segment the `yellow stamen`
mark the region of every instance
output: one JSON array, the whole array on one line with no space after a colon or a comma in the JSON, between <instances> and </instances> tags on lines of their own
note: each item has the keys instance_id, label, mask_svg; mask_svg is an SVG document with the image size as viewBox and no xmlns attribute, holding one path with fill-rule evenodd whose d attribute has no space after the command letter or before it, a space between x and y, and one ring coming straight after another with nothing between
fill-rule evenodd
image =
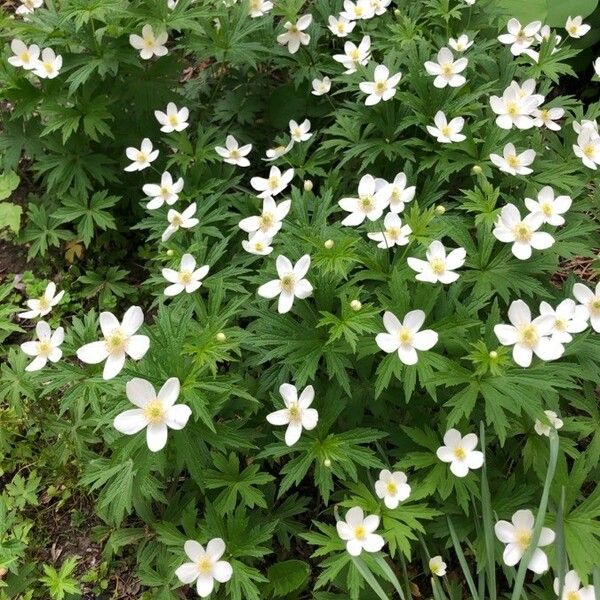
<instances>
[{"instance_id":1,"label":"yellow stamen","mask_svg":"<svg viewBox=\"0 0 600 600\"><path fill-rule=\"evenodd\" d=\"M439 275L443 274L446 270L445 266L445 262L441 259L440 258L436 258L429 261L429 263L434 274Z\"/></svg>"},{"instance_id":2,"label":"yellow stamen","mask_svg":"<svg viewBox=\"0 0 600 600\"><path fill-rule=\"evenodd\" d=\"M360 540L364 540L366 537L366 531L364 527L365 526L360 525L360 526L355 527L354 532L356 539Z\"/></svg>"},{"instance_id":3,"label":"yellow stamen","mask_svg":"<svg viewBox=\"0 0 600 600\"><path fill-rule=\"evenodd\" d=\"M532 535L532 531L528 529L523 529L516 532L516 542L520 549L524 551L528 548L531 542Z\"/></svg>"},{"instance_id":4,"label":"yellow stamen","mask_svg":"<svg viewBox=\"0 0 600 600\"><path fill-rule=\"evenodd\" d=\"M531 324L529 324L520 326L519 330L520 338L520 342L530 347L534 347L537 342L539 337L536 328Z\"/></svg>"},{"instance_id":5,"label":"yellow stamen","mask_svg":"<svg viewBox=\"0 0 600 600\"><path fill-rule=\"evenodd\" d=\"M149 423L158 423L164 421L165 411L162 402L159 398L152 400L146 404L143 410L144 411L144 415Z\"/></svg>"},{"instance_id":6,"label":"yellow stamen","mask_svg":"<svg viewBox=\"0 0 600 600\"><path fill-rule=\"evenodd\" d=\"M459 460L464 460L466 456L466 452L461 446L454 448L453 453L456 459Z\"/></svg>"}]
</instances>

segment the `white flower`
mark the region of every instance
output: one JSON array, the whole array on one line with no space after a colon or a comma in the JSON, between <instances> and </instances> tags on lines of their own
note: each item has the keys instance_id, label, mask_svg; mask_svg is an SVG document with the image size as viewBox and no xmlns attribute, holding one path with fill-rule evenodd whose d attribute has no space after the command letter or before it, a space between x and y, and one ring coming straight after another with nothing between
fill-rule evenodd
<instances>
[{"instance_id":1,"label":"white flower","mask_svg":"<svg viewBox=\"0 0 600 600\"><path fill-rule=\"evenodd\" d=\"M167 7L172 10L176 8L177 5L179 0L167 0Z\"/></svg>"},{"instance_id":2,"label":"white flower","mask_svg":"<svg viewBox=\"0 0 600 600\"><path fill-rule=\"evenodd\" d=\"M166 55L168 51L165 45L168 38L168 34L163 32L155 36L154 31L151 25L147 24L142 27L142 36L134 34L130 35L129 40L132 47L140 51L140 57L145 60L151 59L153 55L158 57Z\"/></svg>"},{"instance_id":3,"label":"white flower","mask_svg":"<svg viewBox=\"0 0 600 600\"><path fill-rule=\"evenodd\" d=\"M380 102L381 100L386 101L394 97L396 93L396 88L403 74L399 72L390 77L388 68L384 65L379 65L375 66L374 77L374 81L370 82L360 82L359 87L363 93L368 94L365 103L368 106L374 105Z\"/></svg>"},{"instance_id":4,"label":"white flower","mask_svg":"<svg viewBox=\"0 0 600 600\"><path fill-rule=\"evenodd\" d=\"M275 201L272 197L266 196L263 200L261 215L248 217L243 219L239 222L239 227L248 233L260 232L271 238L281 229L283 220L289 212L291 205L291 200L285 200L278 204Z\"/></svg>"},{"instance_id":5,"label":"white flower","mask_svg":"<svg viewBox=\"0 0 600 600\"><path fill-rule=\"evenodd\" d=\"M344 43L344 54L333 55L333 59L343 65L346 70L344 73L349 74L355 73L359 65L365 66L370 61L370 36L364 36L358 46L349 41Z\"/></svg>"},{"instance_id":6,"label":"white flower","mask_svg":"<svg viewBox=\"0 0 600 600\"><path fill-rule=\"evenodd\" d=\"M533 115L539 105L543 100L543 96L532 94L534 95L523 96L517 83L516 86L510 86L504 90L502 97L494 96L490 96L490 104L493 111L497 114L496 123L501 129L510 129L514 126L521 130L530 129L535 125Z\"/></svg>"},{"instance_id":7,"label":"white flower","mask_svg":"<svg viewBox=\"0 0 600 600\"><path fill-rule=\"evenodd\" d=\"M399 503L407 499L410 495L411 491L411 487L407 482L407 477L405 473L400 471L392 472L384 468L379 474L379 478L375 483L375 491L377 496L384 501L385 506L390 509L394 509L398 507Z\"/></svg>"},{"instance_id":8,"label":"white flower","mask_svg":"<svg viewBox=\"0 0 600 600\"><path fill-rule=\"evenodd\" d=\"M29 319L33 319L38 317L47 315L53 307L57 305L63 297L65 292L61 291L56 295L56 286L54 282L49 282L42 296L36 299L30 299L26 301L26 305L31 310L18 314L19 318Z\"/></svg>"},{"instance_id":9,"label":"white flower","mask_svg":"<svg viewBox=\"0 0 600 600\"><path fill-rule=\"evenodd\" d=\"M141 190L151 199L146 206L147 209L153 210L159 208L165 203L172 206L179 198L178 194L182 191L184 183L183 178L179 178L175 183L169 172L162 172L160 184L145 184Z\"/></svg>"},{"instance_id":10,"label":"white flower","mask_svg":"<svg viewBox=\"0 0 600 600\"><path fill-rule=\"evenodd\" d=\"M373 222L381 217L386 206L385 195L377 194L386 186L386 182L381 179L376 179L370 175L364 175L359 182L358 191L358 198L343 198L337 203L341 208L351 214L344 218L341 223L345 226L353 226L361 224L367 218Z\"/></svg>"},{"instance_id":11,"label":"white flower","mask_svg":"<svg viewBox=\"0 0 600 600\"><path fill-rule=\"evenodd\" d=\"M288 20L284 25L286 32L277 36L277 42L281 45L287 45L289 53L294 54L297 52L301 45L308 45L310 41L310 35L303 32L310 26L312 19L312 15L308 14L300 17L296 23L292 23Z\"/></svg>"},{"instance_id":12,"label":"white flower","mask_svg":"<svg viewBox=\"0 0 600 600\"><path fill-rule=\"evenodd\" d=\"M597 165L600 165L600 135L589 127L581 128L581 132L578 136L577 143L573 145L573 149L576 156L582 159L584 165L591 169L597 169Z\"/></svg>"},{"instance_id":13,"label":"white flower","mask_svg":"<svg viewBox=\"0 0 600 600\"><path fill-rule=\"evenodd\" d=\"M54 51L50 48L44 48L41 53L41 58L38 62L33 72L37 76L41 78L53 79L58 76L63 63L62 55L56 55Z\"/></svg>"},{"instance_id":14,"label":"white flower","mask_svg":"<svg viewBox=\"0 0 600 600\"><path fill-rule=\"evenodd\" d=\"M250 161L246 157L252 149L252 144L247 144L241 147L235 137L231 135L227 135L225 143L225 147L214 147L217 154L223 158L225 163L226 163L242 167L247 167L250 165Z\"/></svg>"},{"instance_id":15,"label":"white flower","mask_svg":"<svg viewBox=\"0 0 600 600\"><path fill-rule=\"evenodd\" d=\"M258 294L262 297L270 299L279 296L278 305L278 312L282 314L288 312L292 307L295 298L304 299L311 295L313 289L308 280L304 278L307 273L310 266L310 255L303 255L294 266L287 257L281 255L276 258L276 267L279 278L268 282L259 287Z\"/></svg>"},{"instance_id":16,"label":"white flower","mask_svg":"<svg viewBox=\"0 0 600 600\"><path fill-rule=\"evenodd\" d=\"M268 12L273 9L273 2L266 0L249 0L250 17L255 18L263 16Z\"/></svg>"},{"instance_id":17,"label":"white flower","mask_svg":"<svg viewBox=\"0 0 600 600\"><path fill-rule=\"evenodd\" d=\"M423 282L448 284L456 281L460 276L454 271L464 265L466 254L466 250L461 247L454 249L446 256L446 252L445 248L441 242L436 240L431 243L426 252L426 256L427 260L422 260L412 257L408 257L407 261L409 266L418 273L416 279Z\"/></svg>"},{"instance_id":18,"label":"white flower","mask_svg":"<svg viewBox=\"0 0 600 600\"><path fill-rule=\"evenodd\" d=\"M313 90L311 93L316 96L321 96L326 94L330 91L331 87L331 79L325 75L321 81L317 78L312 80L312 86Z\"/></svg>"},{"instance_id":19,"label":"white flower","mask_svg":"<svg viewBox=\"0 0 600 600\"><path fill-rule=\"evenodd\" d=\"M393 247L394 245L402 246L406 245L410 242L408 237L412 232L410 225L402 225L402 222L398 214L390 212L384 217L384 231L371 232L367 234L368 238L375 241L380 242L377 246L384 249Z\"/></svg>"},{"instance_id":20,"label":"white flower","mask_svg":"<svg viewBox=\"0 0 600 600\"><path fill-rule=\"evenodd\" d=\"M402 323L394 314L388 311L384 313L383 322L387 333L381 333L376 336L376 342L379 348L387 353L397 352L401 362L407 365L415 365L418 361L417 350L426 351L432 348L438 341L438 334L432 330L426 330L420 331L425 319L425 313L421 310L413 310L406 314Z\"/></svg>"},{"instance_id":21,"label":"white flower","mask_svg":"<svg viewBox=\"0 0 600 600\"><path fill-rule=\"evenodd\" d=\"M294 177L294 169L290 168L282 173L278 167L272 166L270 170L268 178L253 177L250 182L251 186L257 191L259 191L258 197L265 198L269 196L274 196L285 190Z\"/></svg>"},{"instance_id":22,"label":"white flower","mask_svg":"<svg viewBox=\"0 0 600 600\"><path fill-rule=\"evenodd\" d=\"M532 254L532 248L540 250L549 248L554 244L555 240L549 233L536 231L544 224L544 215L540 212L530 213L523 220L517 207L512 204L507 204L501 210L492 233L500 242L513 244L511 250L514 256L522 261L530 258Z\"/></svg>"},{"instance_id":23,"label":"white flower","mask_svg":"<svg viewBox=\"0 0 600 600\"><path fill-rule=\"evenodd\" d=\"M149 138L143 138L140 149L133 147L128 147L126 150L126 157L133 161L133 162L124 169L126 172L140 171L150 166L150 164L159 156L159 150L153 150L153 144Z\"/></svg>"},{"instance_id":24,"label":"white flower","mask_svg":"<svg viewBox=\"0 0 600 600\"><path fill-rule=\"evenodd\" d=\"M345 10L341 12L341 16L349 20L359 20L361 19L366 20L372 18L375 13L371 0L356 0L356 2L352 2L351 0L344 0L343 6Z\"/></svg>"},{"instance_id":25,"label":"white flower","mask_svg":"<svg viewBox=\"0 0 600 600\"><path fill-rule=\"evenodd\" d=\"M440 555L432 557L429 561L429 568L432 574L442 578L445 575L447 570L447 566ZM471 4L474 3L474 0L471 2L467 2Z\"/></svg>"},{"instance_id":26,"label":"white flower","mask_svg":"<svg viewBox=\"0 0 600 600\"><path fill-rule=\"evenodd\" d=\"M545 41L549 41L551 37L552 33L551 26L545 25L541 27L538 33L535 34L535 39L538 43L542 43ZM559 44L561 40L561 36L554 34L554 43L555 45ZM556 47L552 52L557 52Z\"/></svg>"},{"instance_id":27,"label":"white flower","mask_svg":"<svg viewBox=\"0 0 600 600\"><path fill-rule=\"evenodd\" d=\"M464 0L465 4L470 5L468 6L473 6L475 4L476 0Z\"/></svg>"},{"instance_id":28,"label":"white flower","mask_svg":"<svg viewBox=\"0 0 600 600\"><path fill-rule=\"evenodd\" d=\"M363 510L359 507L353 507L347 511L345 521L340 520L336 523L336 527L339 537L346 542L346 548L350 555L355 556L359 556L364 549L367 552L377 552L382 549L385 543L383 537L373 532L379 527L379 516L375 515L364 516Z\"/></svg>"},{"instance_id":29,"label":"white flower","mask_svg":"<svg viewBox=\"0 0 600 600\"><path fill-rule=\"evenodd\" d=\"M538 105L542 104L546 98L540 94L535 94L535 89L537 84L535 80L531 78L526 80L520 85L517 81L513 80L509 85L508 89L513 89L519 99L524 99L529 97L533 97L538 101Z\"/></svg>"},{"instance_id":30,"label":"white flower","mask_svg":"<svg viewBox=\"0 0 600 600\"><path fill-rule=\"evenodd\" d=\"M172 284L163 291L166 296L174 296L185 290L186 293L191 293L197 290L202 284L202 279L206 276L209 271L209 265L204 265L196 270L196 259L190 254L184 254L181 259L179 272L173 269L167 268L162 268L162 274L165 279Z\"/></svg>"},{"instance_id":31,"label":"white flower","mask_svg":"<svg viewBox=\"0 0 600 600\"><path fill-rule=\"evenodd\" d=\"M291 137L294 142L299 143L307 140L311 138L313 134L308 132L310 132L311 122L307 118L300 124L293 120L289 120L289 128Z\"/></svg>"},{"instance_id":32,"label":"white flower","mask_svg":"<svg viewBox=\"0 0 600 600\"><path fill-rule=\"evenodd\" d=\"M563 346L557 341L550 337L555 319L549 315L540 316L532 320L530 310L526 303L521 300L516 300L511 303L508 311L508 315L511 325L503 324L494 325L494 332L500 343L506 346L514 346L512 355L515 362L522 367L530 366L534 352L541 360L550 361L559 358L564 352Z\"/></svg>"},{"instance_id":33,"label":"white flower","mask_svg":"<svg viewBox=\"0 0 600 600\"><path fill-rule=\"evenodd\" d=\"M565 28L569 36L573 38L580 38L590 31L591 27L590 25L582 23L582 16L577 16L573 17L569 16L566 21Z\"/></svg>"},{"instance_id":34,"label":"white flower","mask_svg":"<svg viewBox=\"0 0 600 600\"><path fill-rule=\"evenodd\" d=\"M267 420L270 424L278 426L287 425L285 436L285 442L287 446L293 446L300 438L303 429L310 431L316 427L318 420L318 413L316 409L310 407L314 399L314 389L312 385L307 386L301 393L299 397L296 387L288 383L285 383L280 386L279 391L284 401L285 409L278 410L267 415Z\"/></svg>"},{"instance_id":35,"label":"white flower","mask_svg":"<svg viewBox=\"0 0 600 600\"><path fill-rule=\"evenodd\" d=\"M40 49L38 45L34 44L28 47L24 42L19 39L13 39L11 43L11 49L14 55L8 58L8 63L15 67L21 67L27 70L32 70L38 67L38 58L40 54Z\"/></svg>"},{"instance_id":36,"label":"white flower","mask_svg":"<svg viewBox=\"0 0 600 600\"><path fill-rule=\"evenodd\" d=\"M273 161L283 156L289 152L292 148L295 143L291 139L287 146L280 145L266 150L266 158L262 159L263 160L269 162Z\"/></svg>"},{"instance_id":37,"label":"white flower","mask_svg":"<svg viewBox=\"0 0 600 600\"><path fill-rule=\"evenodd\" d=\"M600 57L596 59L593 64L595 72L598 77L600 77Z\"/></svg>"},{"instance_id":38,"label":"white flower","mask_svg":"<svg viewBox=\"0 0 600 600\"><path fill-rule=\"evenodd\" d=\"M434 86L438 88L443 88L449 85L451 87L458 87L466 83L466 78L459 74L468 66L468 59L463 57L455 61L452 52L446 47L442 47L437 54L437 62L429 61L425 62L425 66L426 70L429 75L435 75Z\"/></svg>"},{"instance_id":39,"label":"white flower","mask_svg":"<svg viewBox=\"0 0 600 600\"><path fill-rule=\"evenodd\" d=\"M384 14L391 3L391 0L371 0L371 4L374 10L375 15L379 16Z\"/></svg>"},{"instance_id":40,"label":"white flower","mask_svg":"<svg viewBox=\"0 0 600 600\"><path fill-rule=\"evenodd\" d=\"M157 119L158 123L162 125L161 130L162 132L169 133L175 131L179 132L188 127L189 109L185 107L178 109L174 102L169 102L166 109L166 113L158 110L154 111L155 118Z\"/></svg>"},{"instance_id":41,"label":"white flower","mask_svg":"<svg viewBox=\"0 0 600 600\"><path fill-rule=\"evenodd\" d=\"M537 109L533 112L534 120L534 124L536 127L540 127L544 126L549 129L554 131L558 131L562 128L559 124L555 122L563 117L565 112L563 108L555 107L557 108L541 109Z\"/></svg>"},{"instance_id":42,"label":"white flower","mask_svg":"<svg viewBox=\"0 0 600 600\"><path fill-rule=\"evenodd\" d=\"M598 282L595 288L595 292L581 283L576 283L573 288L573 294L578 301L584 306L585 306L588 312L591 326L595 331L600 333L600 282Z\"/></svg>"},{"instance_id":43,"label":"white flower","mask_svg":"<svg viewBox=\"0 0 600 600\"><path fill-rule=\"evenodd\" d=\"M192 412L189 406L182 404L175 404L180 392L180 383L176 376L168 379L157 393L152 384L145 379L134 378L126 383L126 396L137 408L124 411L115 417L113 425L117 431L126 435L133 435L146 428L146 437L147 445L150 451L157 452L163 449L167 443L168 429L180 430L184 428Z\"/></svg>"},{"instance_id":44,"label":"white flower","mask_svg":"<svg viewBox=\"0 0 600 600\"><path fill-rule=\"evenodd\" d=\"M438 448L436 454L441 461L446 463L450 463L450 471L456 476L461 478L466 476L470 470L479 469L483 465L484 457L482 452L475 450L478 442L478 438L476 434L470 433L463 437L457 429L450 429L445 434L443 439L444 445Z\"/></svg>"},{"instance_id":45,"label":"white flower","mask_svg":"<svg viewBox=\"0 0 600 600\"><path fill-rule=\"evenodd\" d=\"M564 579L564 583L562 591L562 596L559 597L559 600L596 600L594 585L581 586L581 581L575 570L572 570L567 572ZM560 582L558 577L554 579L553 589L556 595L560 594Z\"/></svg>"},{"instance_id":46,"label":"white flower","mask_svg":"<svg viewBox=\"0 0 600 600\"><path fill-rule=\"evenodd\" d=\"M507 544L503 554L504 563L508 566L515 566L521 559L529 547L533 538L534 518L532 511L528 510L519 510L514 513L510 522L502 520L495 524L495 534L502 543ZM551 544L555 538L555 534L553 530L543 526L538 542L538 547L534 550L527 568L539 575L549 569L547 555L539 548Z\"/></svg>"},{"instance_id":47,"label":"white flower","mask_svg":"<svg viewBox=\"0 0 600 600\"><path fill-rule=\"evenodd\" d=\"M553 319L553 326L551 332L553 340L564 344L572 341L572 333L579 333L587 329L589 316L588 310L584 306L576 305L575 301L571 299L564 299L554 310L548 302L542 301L540 305L540 314L543 316L550 315Z\"/></svg>"},{"instance_id":48,"label":"white flower","mask_svg":"<svg viewBox=\"0 0 600 600\"><path fill-rule=\"evenodd\" d=\"M573 121L572 125L574 130L577 134L588 132L589 134L599 136L599 127L597 121L593 120L587 120L585 119L580 122Z\"/></svg>"},{"instance_id":49,"label":"white flower","mask_svg":"<svg viewBox=\"0 0 600 600\"><path fill-rule=\"evenodd\" d=\"M542 25L541 21L534 21L523 27L517 19L511 18L508 22L507 27L508 33L498 36L498 40L502 43L511 45L510 50L513 55L516 56L521 54L534 43L536 34L540 29Z\"/></svg>"},{"instance_id":50,"label":"white flower","mask_svg":"<svg viewBox=\"0 0 600 600\"><path fill-rule=\"evenodd\" d=\"M338 37L346 37L350 33L351 33L356 25L356 21L347 19L341 15L337 18L331 14L328 18L328 27L331 32Z\"/></svg>"},{"instance_id":51,"label":"white flower","mask_svg":"<svg viewBox=\"0 0 600 600\"><path fill-rule=\"evenodd\" d=\"M544 222L554 226L559 226L565 224L565 219L562 215L568 211L572 203L572 199L568 196L559 196L555 198L553 189L549 186L545 186L539 192L537 201L526 197L524 201L528 210L532 213L541 213Z\"/></svg>"},{"instance_id":52,"label":"white flower","mask_svg":"<svg viewBox=\"0 0 600 600\"><path fill-rule=\"evenodd\" d=\"M546 421L543 422L538 419L537 418L534 424L534 428L537 434L541 436L549 436L552 429L558 430L563 427L563 422L554 411L546 410L544 413L546 417Z\"/></svg>"},{"instance_id":53,"label":"white flower","mask_svg":"<svg viewBox=\"0 0 600 600\"><path fill-rule=\"evenodd\" d=\"M19 15L25 15L33 13L35 9L40 8L43 4L43 0L21 0L21 4L16 8L15 13Z\"/></svg>"},{"instance_id":54,"label":"white flower","mask_svg":"<svg viewBox=\"0 0 600 600\"><path fill-rule=\"evenodd\" d=\"M145 335L135 335L143 323L144 316L141 308L137 306L132 306L125 312L121 324L111 312L101 312L99 318L100 326L104 338L99 341L86 344L77 350L77 357L83 362L89 364L97 364L106 360L102 377L106 380L114 378L122 369L127 355L134 360L140 360L146 354L151 340Z\"/></svg>"},{"instance_id":55,"label":"white flower","mask_svg":"<svg viewBox=\"0 0 600 600\"><path fill-rule=\"evenodd\" d=\"M230 562L220 560L225 551L225 542L220 538L214 538L209 541L205 550L202 545L193 540L185 541L184 550L191 562L185 563L178 568L175 573L179 580L185 584L190 584L196 581L196 587L198 595L203 598L208 597L213 590L215 580L220 583L225 583L231 579L233 571Z\"/></svg>"},{"instance_id":56,"label":"white flower","mask_svg":"<svg viewBox=\"0 0 600 600\"><path fill-rule=\"evenodd\" d=\"M450 38L448 44L451 48L457 52L463 52L472 46L474 42L469 39L468 35L463 34L458 37L458 39Z\"/></svg>"},{"instance_id":57,"label":"white flower","mask_svg":"<svg viewBox=\"0 0 600 600\"><path fill-rule=\"evenodd\" d=\"M167 219L169 224L161 236L161 241L164 242L168 240L180 228L184 228L188 229L193 227L199 223L198 219L194 217L197 208L196 203L192 203L181 213L173 209L168 210Z\"/></svg>"},{"instance_id":58,"label":"white flower","mask_svg":"<svg viewBox=\"0 0 600 600\"><path fill-rule=\"evenodd\" d=\"M383 202L384 206L389 205L390 212L395 213L399 213L403 211L406 204L414 199L416 189L415 186L406 187L407 179L405 173L401 172L395 176L393 182L385 184L377 190L376 194Z\"/></svg>"},{"instance_id":59,"label":"white flower","mask_svg":"<svg viewBox=\"0 0 600 600\"><path fill-rule=\"evenodd\" d=\"M28 365L25 370L29 372L42 369L46 364L48 360L55 363L62 357L62 351L59 347L64 342L64 329L60 326L53 332L48 324L44 321L39 321L36 326L36 332L37 340L22 343L20 347L26 355L36 357Z\"/></svg>"},{"instance_id":60,"label":"white flower","mask_svg":"<svg viewBox=\"0 0 600 600\"><path fill-rule=\"evenodd\" d=\"M494 165L498 167L502 171L514 175L527 175L534 171L528 167L535 160L536 152L530 148L517 155L514 144L508 142L504 147L502 157L497 154L490 154L490 159Z\"/></svg>"},{"instance_id":61,"label":"white flower","mask_svg":"<svg viewBox=\"0 0 600 600\"><path fill-rule=\"evenodd\" d=\"M261 231L257 231L251 234L250 233L248 240L242 240L242 246L247 253L264 256L270 254L273 249L271 245L273 240L273 238Z\"/></svg>"},{"instance_id":62,"label":"white flower","mask_svg":"<svg viewBox=\"0 0 600 600\"><path fill-rule=\"evenodd\" d=\"M438 111L434 118L434 122L435 126L427 126L427 130L432 136L436 137L437 141L441 143L445 143L460 142L465 140L466 136L460 133L464 126L464 119L461 117L454 118L448 123L447 118L443 111Z\"/></svg>"}]
</instances>

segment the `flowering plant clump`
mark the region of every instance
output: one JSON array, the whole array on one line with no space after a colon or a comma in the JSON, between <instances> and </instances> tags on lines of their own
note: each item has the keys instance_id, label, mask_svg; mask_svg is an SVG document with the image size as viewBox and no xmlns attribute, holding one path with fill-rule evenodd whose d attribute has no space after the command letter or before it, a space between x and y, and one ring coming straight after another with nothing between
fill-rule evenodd
<instances>
[{"instance_id":1,"label":"flowering plant clump","mask_svg":"<svg viewBox=\"0 0 600 600\"><path fill-rule=\"evenodd\" d=\"M360 600L420 597L489 599L522 597L600 600L600 487L600 336L600 185L600 60L591 54L600 22L595 0L524 2L498 0L18 0L0 16L3 49L0 64L0 226L8 276L0 285L0 339L4 353L0 393L0 598L127 597L121 582L133 582L132 598L164 600L184 598ZM49 513L73 535L45 533Z\"/></svg>"}]
</instances>

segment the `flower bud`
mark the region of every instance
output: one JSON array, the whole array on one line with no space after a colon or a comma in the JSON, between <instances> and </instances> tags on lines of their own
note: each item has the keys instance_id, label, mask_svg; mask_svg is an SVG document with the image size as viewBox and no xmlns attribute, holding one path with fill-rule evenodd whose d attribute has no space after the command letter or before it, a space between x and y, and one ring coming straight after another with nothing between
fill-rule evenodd
<instances>
[{"instance_id":1,"label":"flower bud","mask_svg":"<svg viewBox=\"0 0 600 600\"><path fill-rule=\"evenodd\" d=\"M396 17L400 17L402 13L401 13L400 9L396 8L395 10L394 8L394 14Z\"/></svg>"},{"instance_id":2,"label":"flower bud","mask_svg":"<svg viewBox=\"0 0 600 600\"><path fill-rule=\"evenodd\" d=\"M312 191L313 187L313 182L310 180L305 180L304 183L304 190L308 192Z\"/></svg>"},{"instance_id":3,"label":"flower bud","mask_svg":"<svg viewBox=\"0 0 600 600\"><path fill-rule=\"evenodd\" d=\"M362 305L360 301L356 299L350 302L350 306L352 310L357 311L359 311L362 307Z\"/></svg>"},{"instance_id":4,"label":"flower bud","mask_svg":"<svg viewBox=\"0 0 600 600\"><path fill-rule=\"evenodd\" d=\"M334 241L331 239L329 239L324 242L324 247L328 249L329 249L333 248L334 244Z\"/></svg>"},{"instance_id":5,"label":"flower bud","mask_svg":"<svg viewBox=\"0 0 600 600\"><path fill-rule=\"evenodd\" d=\"M323 465L328 468L331 467L331 460L329 458L325 458L323 462Z\"/></svg>"},{"instance_id":6,"label":"flower bud","mask_svg":"<svg viewBox=\"0 0 600 600\"><path fill-rule=\"evenodd\" d=\"M166 252L167 256L172 257L174 253L173 249L168 249Z\"/></svg>"},{"instance_id":7,"label":"flower bud","mask_svg":"<svg viewBox=\"0 0 600 600\"><path fill-rule=\"evenodd\" d=\"M482 169L481 166L477 165L474 165L472 168L472 173L477 175L482 173Z\"/></svg>"},{"instance_id":8,"label":"flower bud","mask_svg":"<svg viewBox=\"0 0 600 600\"><path fill-rule=\"evenodd\" d=\"M222 342L223 342L227 339L225 334L222 332L218 332L216 335L216 337L217 341Z\"/></svg>"},{"instance_id":9,"label":"flower bud","mask_svg":"<svg viewBox=\"0 0 600 600\"><path fill-rule=\"evenodd\" d=\"M495 351L493 350L489 352L489 355L490 359L495 360L498 358L498 353Z\"/></svg>"},{"instance_id":10,"label":"flower bud","mask_svg":"<svg viewBox=\"0 0 600 600\"><path fill-rule=\"evenodd\" d=\"M434 210L437 215L443 215L446 211L445 207L442 205L437 205Z\"/></svg>"}]
</instances>

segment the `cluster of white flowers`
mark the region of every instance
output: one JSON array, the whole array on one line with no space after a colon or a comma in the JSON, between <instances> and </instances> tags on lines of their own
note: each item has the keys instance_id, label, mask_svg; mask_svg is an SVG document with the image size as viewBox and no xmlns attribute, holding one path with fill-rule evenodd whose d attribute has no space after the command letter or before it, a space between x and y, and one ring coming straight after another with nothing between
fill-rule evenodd
<instances>
[{"instance_id":1,"label":"cluster of white flowers","mask_svg":"<svg viewBox=\"0 0 600 600\"><path fill-rule=\"evenodd\" d=\"M55 53L53 49L49 48L41 49L36 43L28 46L20 39L13 39L11 43L12 56L8 58L8 63L15 67L20 67L25 70L30 71L40 78L45 79L52 79L58 76L63 62L62 56Z\"/></svg>"}]
</instances>

